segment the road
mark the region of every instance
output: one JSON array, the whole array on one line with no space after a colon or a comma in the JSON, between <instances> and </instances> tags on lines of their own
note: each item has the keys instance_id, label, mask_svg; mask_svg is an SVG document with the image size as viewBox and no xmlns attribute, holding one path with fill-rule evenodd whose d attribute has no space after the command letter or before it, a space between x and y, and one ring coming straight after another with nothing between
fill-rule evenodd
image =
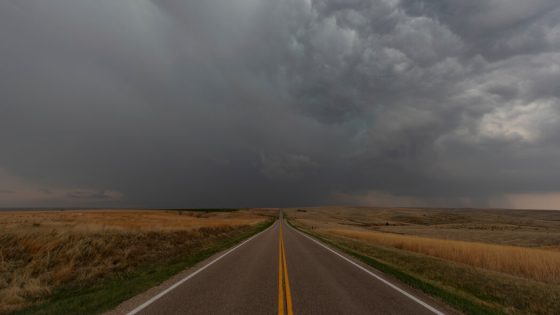
<instances>
[{"instance_id":1,"label":"road","mask_svg":"<svg viewBox=\"0 0 560 315\"><path fill-rule=\"evenodd\" d=\"M278 220L273 226L238 246L211 260L202 267L167 290L149 299L127 314L329 314L443 314L438 308L426 303L427 298L416 293L410 294L408 289L404 290L378 277L368 268L362 267L289 226L284 220Z\"/></svg>"}]
</instances>

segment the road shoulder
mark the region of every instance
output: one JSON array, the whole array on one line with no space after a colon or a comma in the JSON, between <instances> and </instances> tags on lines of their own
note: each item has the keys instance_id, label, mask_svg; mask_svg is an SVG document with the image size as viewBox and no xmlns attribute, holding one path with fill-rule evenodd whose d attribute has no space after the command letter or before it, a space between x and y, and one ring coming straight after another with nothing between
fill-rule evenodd
<instances>
[{"instance_id":1,"label":"road shoulder","mask_svg":"<svg viewBox=\"0 0 560 315\"><path fill-rule=\"evenodd\" d=\"M316 246L322 245L342 256L395 286L445 314L456 315L463 314L463 313L455 309L446 303L437 298L427 294L419 289L409 286L393 276L389 274L384 273L359 259L330 244L323 241L295 227L288 221L286 221L286 225L294 231L304 237L307 237L320 243ZM364 272L364 274L372 278L372 281L381 281L371 276ZM336 256L334 252L329 254ZM327 251L329 250L325 249L323 250ZM337 258L341 259L343 258L339 257Z\"/></svg>"},{"instance_id":2,"label":"road shoulder","mask_svg":"<svg viewBox=\"0 0 560 315\"><path fill-rule=\"evenodd\" d=\"M278 221L274 221L270 226L242 241L241 242L214 254L190 267L189 267L157 285L121 303L115 308L102 314L105 315L125 315L130 313L143 304L149 301L165 291L175 286L186 279L220 259L229 253L244 245L248 242L253 240L275 226Z\"/></svg>"}]
</instances>

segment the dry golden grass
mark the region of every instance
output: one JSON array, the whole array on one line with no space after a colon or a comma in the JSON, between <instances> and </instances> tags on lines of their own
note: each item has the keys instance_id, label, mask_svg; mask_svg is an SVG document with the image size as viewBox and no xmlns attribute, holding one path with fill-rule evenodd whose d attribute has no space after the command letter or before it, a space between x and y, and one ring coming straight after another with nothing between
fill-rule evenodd
<instances>
[{"instance_id":1,"label":"dry golden grass","mask_svg":"<svg viewBox=\"0 0 560 315\"><path fill-rule=\"evenodd\" d=\"M560 211L507 210L501 209L452 209L341 207L292 208L284 211L292 223L347 250L372 259L378 265L386 265L389 274L410 280L421 288L428 284L438 289L429 293L453 305L466 313L475 314L486 312L479 307L492 307L497 313L516 314L560 314Z\"/></svg>"},{"instance_id":2,"label":"dry golden grass","mask_svg":"<svg viewBox=\"0 0 560 315\"><path fill-rule=\"evenodd\" d=\"M506 273L548 283L560 283L560 252L541 249L528 248L470 242L437 239L413 236L400 235L380 232L348 229L328 229L323 232L363 240L381 245L415 252L477 267Z\"/></svg>"},{"instance_id":3,"label":"dry golden grass","mask_svg":"<svg viewBox=\"0 0 560 315\"><path fill-rule=\"evenodd\" d=\"M287 215L306 225L320 229L339 228L347 229L368 230L442 239L526 247L560 248L560 211L513 210L491 209L428 209L392 208L336 207L319 207L315 208L295 209L286 210Z\"/></svg>"},{"instance_id":4,"label":"dry golden grass","mask_svg":"<svg viewBox=\"0 0 560 315\"><path fill-rule=\"evenodd\" d=\"M27 306L38 298L47 296L62 285L89 285L100 279L110 277L117 273L131 271L144 264L188 253L193 250L203 248L212 242L234 236L250 229L252 225L266 221L266 217L256 211L214 212L147 211L117 210L93 210L84 211L0 212L0 313L16 310Z\"/></svg>"},{"instance_id":5,"label":"dry golden grass","mask_svg":"<svg viewBox=\"0 0 560 315\"><path fill-rule=\"evenodd\" d=\"M0 226L3 232L25 233L50 231L54 229L58 232L68 231L77 232L120 231L169 231L193 229L204 227L214 227L226 225L241 225L252 224L263 218L254 211L210 212L177 211L171 210L166 211L146 210L103 210L74 211L70 210L60 211L36 211L0 212Z\"/></svg>"}]
</instances>

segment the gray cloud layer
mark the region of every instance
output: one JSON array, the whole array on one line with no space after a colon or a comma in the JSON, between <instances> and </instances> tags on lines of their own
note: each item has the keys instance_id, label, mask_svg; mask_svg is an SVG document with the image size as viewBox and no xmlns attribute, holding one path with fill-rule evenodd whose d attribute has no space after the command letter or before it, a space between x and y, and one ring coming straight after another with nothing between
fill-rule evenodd
<instances>
[{"instance_id":1,"label":"gray cloud layer","mask_svg":"<svg viewBox=\"0 0 560 315\"><path fill-rule=\"evenodd\" d=\"M155 1L8 0L0 3L0 191L0 205L114 205L174 207L278 206L360 201L365 196L390 196L389 200L448 206L507 205L506 195L560 192L560 4L555 0L476 0L460 2L448 0L257 0Z\"/></svg>"}]
</instances>

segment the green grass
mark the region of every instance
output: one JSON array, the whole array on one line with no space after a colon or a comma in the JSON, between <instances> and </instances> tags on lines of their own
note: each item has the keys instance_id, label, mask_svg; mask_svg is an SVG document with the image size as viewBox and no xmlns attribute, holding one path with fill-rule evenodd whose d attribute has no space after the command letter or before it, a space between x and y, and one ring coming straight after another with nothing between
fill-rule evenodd
<instances>
[{"instance_id":1,"label":"green grass","mask_svg":"<svg viewBox=\"0 0 560 315\"><path fill-rule=\"evenodd\" d=\"M124 301L148 289L161 283L172 276L219 252L235 245L272 225L274 221L268 221L257 226L253 229L236 237L217 242L206 248L198 250L187 256L177 257L159 264L152 264L141 267L133 272L125 274L118 274L111 278L101 281L93 286L87 287L66 287L59 289L46 300L40 301L30 308L11 313L15 315L40 314L99 314L115 307Z\"/></svg>"}]
</instances>

